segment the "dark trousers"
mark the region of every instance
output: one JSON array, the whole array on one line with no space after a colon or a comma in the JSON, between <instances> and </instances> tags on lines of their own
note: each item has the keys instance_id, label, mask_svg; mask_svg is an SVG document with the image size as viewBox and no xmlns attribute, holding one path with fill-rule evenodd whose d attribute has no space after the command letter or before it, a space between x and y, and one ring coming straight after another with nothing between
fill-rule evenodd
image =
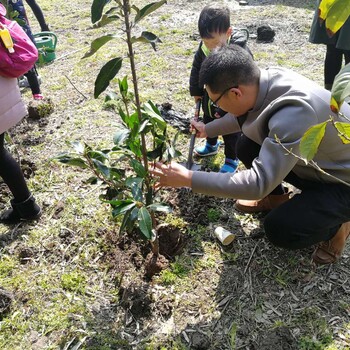
<instances>
[{"instance_id":1,"label":"dark trousers","mask_svg":"<svg viewBox=\"0 0 350 350\"><path fill-rule=\"evenodd\" d=\"M31 40L35 43L35 40L29 24L24 6L23 2L22 0L18 0L15 2L12 0L10 0L10 6L11 4L13 10L18 12L18 18L22 21L21 25L23 29ZM35 64L28 72L24 74L26 77L33 95L36 94L40 94L41 92L40 86L36 69Z\"/></svg>"},{"instance_id":2,"label":"dark trousers","mask_svg":"<svg viewBox=\"0 0 350 350\"><path fill-rule=\"evenodd\" d=\"M306 180L299 178L295 173L290 172L284 180L302 191L301 193L294 195L291 199L270 212L265 218L264 223L265 232L271 243L277 246L288 249L299 249L309 247L319 242L329 240L335 235L342 223L350 221L350 187L339 183L325 183ZM260 146L242 134L237 144L237 150L239 159L245 164L250 157L250 165L255 158L259 155Z\"/></svg>"},{"instance_id":3,"label":"dark trousers","mask_svg":"<svg viewBox=\"0 0 350 350\"><path fill-rule=\"evenodd\" d=\"M16 202L22 202L30 196L30 192L25 181L24 176L21 169L19 165L9 152L6 149L4 145L4 133L0 135L0 176L9 188Z\"/></svg>"},{"instance_id":4,"label":"dark trousers","mask_svg":"<svg viewBox=\"0 0 350 350\"><path fill-rule=\"evenodd\" d=\"M337 49L334 45L327 45L327 47L324 65L324 81L326 89L330 90L333 84L335 76L338 74L342 66L343 60L343 55L345 60L345 64L350 63L350 51Z\"/></svg>"},{"instance_id":5,"label":"dark trousers","mask_svg":"<svg viewBox=\"0 0 350 350\"><path fill-rule=\"evenodd\" d=\"M239 131L239 133L235 133L226 135L223 135L224 145L225 143L224 151L225 157L228 158L235 159L237 158L236 147L237 140L239 139L240 133ZM206 124L214 120L213 118L206 114L204 114L203 117L203 122ZM217 137L213 138L208 138L205 140L211 145L216 145L218 139Z\"/></svg>"},{"instance_id":6,"label":"dark trousers","mask_svg":"<svg viewBox=\"0 0 350 350\"><path fill-rule=\"evenodd\" d=\"M49 31L49 28L46 22L42 11L40 7L35 0L26 0L27 3L31 8L37 20L38 21L42 31Z\"/></svg>"}]
</instances>

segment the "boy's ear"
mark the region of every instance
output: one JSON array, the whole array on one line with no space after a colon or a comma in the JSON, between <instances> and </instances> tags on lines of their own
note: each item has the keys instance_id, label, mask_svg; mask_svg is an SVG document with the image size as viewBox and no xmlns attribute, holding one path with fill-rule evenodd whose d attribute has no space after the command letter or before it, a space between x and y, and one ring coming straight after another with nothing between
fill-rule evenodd
<instances>
[{"instance_id":1,"label":"boy's ear","mask_svg":"<svg viewBox=\"0 0 350 350\"><path fill-rule=\"evenodd\" d=\"M230 37L232 35L233 31L232 27L229 27L229 28L226 33L227 37Z\"/></svg>"}]
</instances>

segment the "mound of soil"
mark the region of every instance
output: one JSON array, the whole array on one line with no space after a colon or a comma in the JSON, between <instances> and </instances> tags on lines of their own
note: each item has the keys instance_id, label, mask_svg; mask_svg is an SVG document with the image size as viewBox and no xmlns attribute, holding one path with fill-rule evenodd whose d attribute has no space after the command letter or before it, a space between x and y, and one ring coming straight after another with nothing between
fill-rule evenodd
<instances>
[{"instance_id":1,"label":"mound of soil","mask_svg":"<svg viewBox=\"0 0 350 350\"><path fill-rule=\"evenodd\" d=\"M9 310L13 300L13 294L4 289L0 287L0 321L2 318Z\"/></svg>"},{"instance_id":2,"label":"mound of soil","mask_svg":"<svg viewBox=\"0 0 350 350\"><path fill-rule=\"evenodd\" d=\"M151 253L149 253L146 258L145 261L145 273L146 277L151 278L155 275L158 274L169 266L169 261L163 255L159 254L158 255Z\"/></svg>"}]
</instances>

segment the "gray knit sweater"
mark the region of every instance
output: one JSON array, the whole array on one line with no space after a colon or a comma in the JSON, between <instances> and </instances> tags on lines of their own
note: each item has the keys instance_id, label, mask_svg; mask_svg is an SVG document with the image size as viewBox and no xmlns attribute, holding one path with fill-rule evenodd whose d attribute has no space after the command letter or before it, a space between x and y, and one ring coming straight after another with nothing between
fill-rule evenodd
<instances>
[{"instance_id":1,"label":"gray knit sweater","mask_svg":"<svg viewBox=\"0 0 350 350\"><path fill-rule=\"evenodd\" d=\"M241 130L246 136L262 146L258 157L254 160L252 168L234 174L226 173L220 173L194 172L192 180L192 188L194 192L223 197L246 199L260 199L267 195L292 171L301 178L317 182L332 182L336 181L290 154L276 141L275 134L284 147L299 155L299 144L301 138L309 127L329 119L330 115L335 116L330 109L330 92L324 89L308 79L287 69L275 67L261 71L259 91L256 103L253 109L248 112L246 116L235 117L230 114L205 125L208 137L233 133ZM320 167L330 174L350 183L350 144L343 144L332 125L328 125L323 139L314 160ZM341 111L350 118L350 106L344 102ZM242 118L243 123L241 128L238 123L237 118ZM346 119L335 118L339 121L350 123Z\"/></svg>"}]
</instances>

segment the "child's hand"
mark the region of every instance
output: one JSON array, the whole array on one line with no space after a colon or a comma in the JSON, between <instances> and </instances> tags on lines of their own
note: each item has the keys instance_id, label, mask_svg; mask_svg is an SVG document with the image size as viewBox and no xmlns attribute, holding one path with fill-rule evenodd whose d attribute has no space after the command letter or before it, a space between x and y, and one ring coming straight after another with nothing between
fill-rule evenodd
<instances>
[{"instance_id":1,"label":"child's hand","mask_svg":"<svg viewBox=\"0 0 350 350\"><path fill-rule=\"evenodd\" d=\"M202 138L206 138L207 136L205 129L205 124L202 122L195 121L193 118L191 121L191 132L194 128L196 131L196 137Z\"/></svg>"}]
</instances>

